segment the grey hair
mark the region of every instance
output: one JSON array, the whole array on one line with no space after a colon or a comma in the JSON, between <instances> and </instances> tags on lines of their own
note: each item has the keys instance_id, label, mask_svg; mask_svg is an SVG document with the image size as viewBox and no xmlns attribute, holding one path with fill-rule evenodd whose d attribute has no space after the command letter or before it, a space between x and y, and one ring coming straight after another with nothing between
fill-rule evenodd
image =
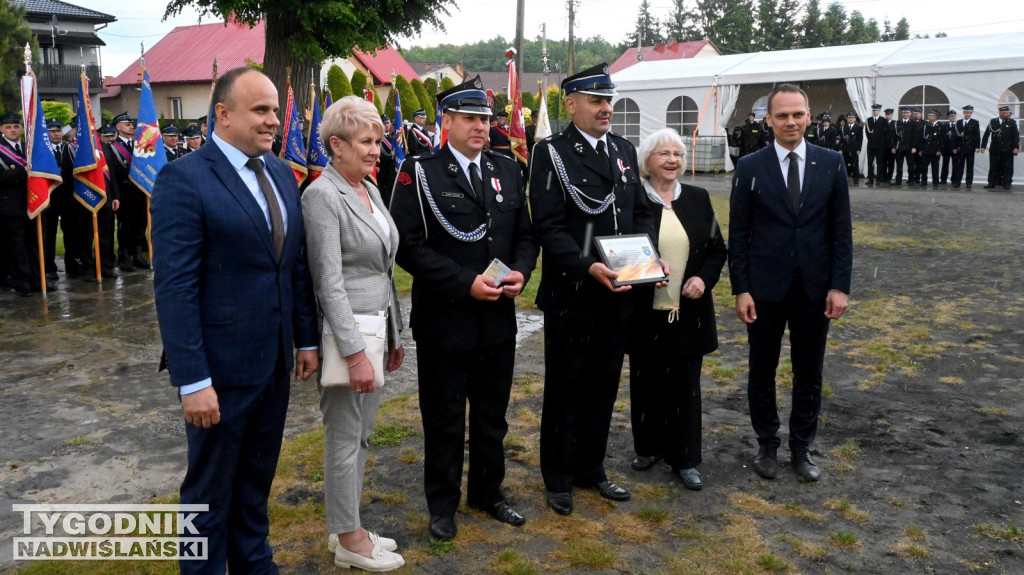
<instances>
[{"instance_id":1,"label":"grey hair","mask_svg":"<svg viewBox=\"0 0 1024 575\"><path fill-rule=\"evenodd\" d=\"M637 151L640 174L645 179L649 178L650 174L646 166L647 162L654 150L661 146L668 144L674 144L680 148L683 158L682 164L678 174L682 174L686 167L686 160L687 148L682 138L676 130L671 128L663 128L652 133L640 143Z\"/></svg>"}]
</instances>

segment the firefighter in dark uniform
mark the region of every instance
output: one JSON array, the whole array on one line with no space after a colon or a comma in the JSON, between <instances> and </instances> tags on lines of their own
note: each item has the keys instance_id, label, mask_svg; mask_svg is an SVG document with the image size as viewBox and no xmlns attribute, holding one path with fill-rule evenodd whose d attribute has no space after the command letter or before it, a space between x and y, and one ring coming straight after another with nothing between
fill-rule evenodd
<instances>
[{"instance_id":1,"label":"firefighter in dark uniform","mask_svg":"<svg viewBox=\"0 0 1024 575\"><path fill-rule=\"evenodd\" d=\"M987 148L991 136L990 164L986 189L993 189L1000 185L1006 190L1010 190L1012 185L1014 157L1019 153L1020 138L1018 122L1010 117L1010 109L1007 105L999 106L999 116L992 119L988 125L983 137L980 148L983 154Z\"/></svg>"},{"instance_id":2,"label":"firefighter in dark uniform","mask_svg":"<svg viewBox=\"0 0 1024 575\"><path fill-rule=\"evenodd\" d=\"M406 128L407 156L413 156L420 155L433 150L433 144L430 136L424 128L427 116L425 110L419 109L414 112L413 117L413 123Z\"/></svg>"},{"instance_id":3,"label":"firefighter in dark uniform","mask_svg":"<svg viewBox=\"0 0 1024 575\"><path fill-rule=\"evenodd\" d=\"M912 177L912 183L916 184L921 182L923 175L923 168L922 151L924 144L924 129L927 122L922 117L922 109L914 107L912 111L912 115L911 120L914 124L913 137L913 147L914 151L909 161L912 167L911 173Z\"/></svg>"},{"instance_id":4,"label":"firefighter in dark uniform","mask_svg":"<svg viewBox=\"0 0 1024 575\"><path fill-rule=\"evenodd\" d=\"M487 143L489 108L479 77L437 95L448 136L445 145L435 152L405 160L397 177L390 208L400 239L396 262L413 276L411 325L418 352L419 398L424 435L424 482L432 537L443 540L455 537L457 529L454 516L460 502L467 400L469 404L469 452L467 503L504 523L521 526L526 520L505 501L501 488L505 472L503 441L507 431L506 413L512 384L517 326L514 299L520 293L535 266L539 249L533 236L521 173L517 163L499 154L483 150ZM509 269L508 274L487 275L494 259Z\"/></svg>"},{"instance_id":5,"label":"firefighter in dark uniform","mask_svg":"<svg viewBox=\"0 0 1024 575\"><path fill-rule=\"evenodd\" d=\"M940 115L938 111L933 109L928 114L928 119L921 130L921 147L919 151L920 165L920 186L926 189L928 180L928 170L931 170L932 183L934 188L939 188L939 166L945 138L945 132L943 127L938 121Z\"/></svg>"},{"instance_id":6,"label":"firefighter in dark uniform","mask_svg":"<svg viewBox=\"0 0 1024 575\"><path fill-rule=\"evenodd\" d=\"M887 124L886 118L881 116L882 104L872 104L872 116L866 120L864 129L867 142L867 185L872 186L884 180L886 172L885 155L885 135Z\"/></svg>"},{"instance_id":7,"label":"firefighter in dark uniform","mask_svg":"<svg viewBox=\"0 0 1024 575\"><path fill-rule=\"evenodd\" d=\"M888 108L884 110L885 117L884 132L882 138L884 143L884 147L882 155L882 162L877 177L887 186L891 185L891 181L895 165L896 155L895 150L898 144L898 140L895 128L896 122L893 118L894 108Z\"/></svg>"},{"instance_id":8,"label":"firefighter in dark uniform","mask_svg":"<svg viewBox=\"0 0 1024 575\"><path fill-rule=\"evenodd\" d=\"M821 145L818 139L820 125L822 114L817 114L805 131L804 137L807 143L817 145Z\"/></svg>"},{"instance_id":9,"label":"firefighter in dark uniform","mask_svg":"<svg viewBox=\"0 0 1024 575\"><path fill-rule=\"evenodd\" d=\"M974 109L973 105L967 105L962 108L963 112L963 118L955 122L952 127L957 143L954 158L952 174L952 188L959 188L961 181L965 179L967 190L971 190L973 182L975 156L981 144L981 135L980 124L977 119L972 118Z\"/></svg>"},{"instance_id":10,"label":"firefighter in dark uniform","mask_svg":"<svg viewBox=\"0 0 1024 575\"><path fill-rule=\"evenodd\" d=\"M752 112L744 125L741 140L741 157L755 152L762 147L763 135L762 124L756 120L756 115Z\"/></svg>"},{"instance_id":11,"label":"firefighter in dark uniform","mask_svg":"<svg viewBox=\"0 0 1024 575\"><path fill-rule=\"evenodd\" d=\"M531 162L530 201L535 230L543 250L543 275L536 302L544 313L545 379L540 445L540 462L549 506L560 515L573 512L573 487L595 488L602 497L615 501L629 500L631 494L608 479L604 466L611 415L617 394L632 306L629 286L615 287L612 281L618 274L601 262L594 247L594 237L645 233L654 238L654 222L638 172L636 150L625 138L611 133L612 98L616 93L605 63L567 77L561 84L571 122L562 132L536 144Z\"/></svg>"},{"instance_id":12,"label":"firefighter in dark uniform","mask_svg":"<svg viewBox=\"0 0 1024 575\"><path fill-rule=\"evenodd\" d=\"M956 135L952 129L957 120L957 112L951 109L947 113L947 123L941 124L943 132L943 146L941 152L940 183L944 185L949 179L951 165L956 155L957 143Z\"/></svg>"},{"instance_id":13,"label":"firefighter in dark uniform","mask_svg":"<svg viewBox=\"0 0 1024 575\"><path fill-rule=\"evenodd\" d=\"M489 130L490 149L509 158L513 157L507 124L508 113L503 110L499 110L495 117L496 123L491 126Z\"/></svg>"},{"instance_id":14,"label":"firefighter in dark uniform","mask_svg":"<svg viewBox=\"0 0 1024 575\"><path fill-rule=\"evenodd\" d=\"M117 138L117 130L112 126L104 126L98 130L101 140L101 145L108 167L108 173L106 179L106 201L97 212L97 224L102 279L110 279L118 277L118 262L115 250L115 237L116 231L115 216L120 210L120 189L112 168L118 163L118 152L114 150L113 143ZM91 238L89 244L88 270L94 270L95 263L93 246ZM95 271L83 273L83 280L90 282L96 282ZM91 233L91 213L83 207L89 222L89 229ZM104 141L111 138L110 142Z\"/></svg>"},{"instance_id":15,"label":"firefighter in dark uniform","mask_svg":"<svg viewBox=\"0 0 1024 575\"><path fill-rule=\"evenodd\" d=\"M843 129L842 140L843 147L842 151L849 176L852 178L854 185L858 184L860 176L859 167L859 159L863 147L864 133L864 128L859 121L855 113L851 111L846 115L847 123Z\"/></svg>"},{"instance_id":16,"label":"firefighter in dark uniform","mask_svg":"<svg viewBox=\"0 0 1024 575\"><path fill-rule=\"evenodd\" d=\"M57 119L47 121L49 144L59 168L62 181L51 193L49 207L42 212L44 241L43 240L45 276L48 281L55 281L59 279L55 258L56 240L58 225L62 230L65 253L65 272L69 275L74 275L81 263L80 252L83 246L83 238L77 226L79 222L71 214L73 198L74 180L73 174L76 148L72 143L63 141L63 124Z\"/></svg>"},{"instance_id":17,"label":"firefighter in dark uniform","mask_svg":"<svg viewBox=\"0 0 1024 575\"><path fill-rule=\"evenodd\" d=\"M384 136L379 143L380 151L378 158L377 174L376 178L378 190L385 205L389 205L392 194L396 173L396 164L394 136L394 126L390 118L382 113L381 117L385 130Z\"/></svg>"},{"instance_id":18,"label":"firefighter in dark uniform","mask_svg":"<svg viewBox=\"0 0 1024 575\"><path fill-rule=\"evenodd\" d=\"M27 216L27 185L26 156L27 150L21 139L23 128L21 117L17 113L7 112L0 120L0 130L3 134L0 138L0 257L3 264L1 279L20 296L31 296L31 271L28 248L26 244L30 221Z\"/></svg>"},{"instance_id":19,"label":"firefighter in dark uniform","mask_svg":"<svg viewBox=\"0 0 1024 575\"><path fill-rule=\"evenodd\" d=\"M143 247L147 246L146 231L147 224L146 201L146 194L129 179L134 148L135 122L126 112L114 118L112 123L119 134L111 145L115 155L115 162L109 166L113 178L116 182L121 196L121 205L117 212L117 233L119 266L122 271L133 271L137 268L148 269L150 264L143 258Z\"/></svg>"},{"instance_id":20,"label":"firefighter in dark uniform","mask_svg":"<svg viewBox=\"0 0 1024 575\"><path fill-rule=\"evenodd\" d=\"M180 132L176 125L171 124L165 127L161 130L161 134L166 155L168 164L184 155L178 145Z\"/></svg>"},{"instance_id":21,"label":"firefighter in dark uniform","mask_svg":"<svg viewBox=\"0 0 1024 575\"><path fill-rule=\"evenodd\" d=\"M908 174L907 184L913 183L913 177L916 166L915 157L918 149L914 147L916 124L911 118L911 108L904 106L901 110L901 118L891 124L895 137L895 145L890 151L895 157L895 177L892 183L898 188L902 183L903 167L906 162Z\"/></svg>"},{"instance_id":22,"label":"firefighter in dark uniform","mask_svg":"<svg viewBox=\"0 0 1024 575\"><path fill-rule=\"evenodd\" d=\"M831 150L841 151L840 140L840 135L832 124L830 114L824 113L822 116L822 121L818 130L818 145Z\"/></svg>"}]
</instances>

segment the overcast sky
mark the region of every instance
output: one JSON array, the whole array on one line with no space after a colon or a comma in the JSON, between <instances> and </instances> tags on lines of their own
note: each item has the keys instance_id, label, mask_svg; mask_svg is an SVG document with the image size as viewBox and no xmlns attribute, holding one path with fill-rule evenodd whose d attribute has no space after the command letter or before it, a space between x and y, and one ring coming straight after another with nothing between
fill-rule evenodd
<instances>
[{"instance_id":1,"label":"overcast sky","mask_svg":"<svg viewBox=\"0 0 1024 575\"><path fill-rule=\"evenodd\" d=\"M912 33L933 35L942 30L952 37L1012 32L1024 30L1024 15L1020 9L1010 9L1017 0L975 0L968 2L949 0L842 0L848 13L858 9L868 18L874 18L881 22L888 17L894 24L902 17L908 17ZM107 45L102 51L104 74L116 76L139 56L139 45L142 41L148 49L174 27L199 23L196 11L190 11L165 22L161 21L165 4L159 0L143 0L132 2L121 0L67 0L73 4L115 16L118 20L98 33ZM421 36L403 39L401 47L436 45L442 43L459 44L491 39L499 35L511 40L515 34L516 0L457 0L457 6L445 20L446 31L425 30ZM583 38L597 36L614 43L622 41L635 24L639 0L582 0L577 16L576 36ZM564 0L526 0L524 35L528 38L539 36L546 22L548 39L566 39L568 34L568 19ZM650 0L652 14L662 19L671 10L672 0ZM830 0L821 0L823 10Z\"/></svg>"}]
</instances>

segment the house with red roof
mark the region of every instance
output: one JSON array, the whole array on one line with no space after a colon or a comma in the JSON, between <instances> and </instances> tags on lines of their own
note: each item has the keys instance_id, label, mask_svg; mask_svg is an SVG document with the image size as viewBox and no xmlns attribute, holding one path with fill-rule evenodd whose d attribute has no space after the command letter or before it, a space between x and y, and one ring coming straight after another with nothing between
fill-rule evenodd
<instances>
[{"instance_id":1,"label":"house with red roof","mask_svg":"<svg viewBox=\"0 0 1024 575\"><path fill-rule=\"evenodd\" d=\"M639 50L635 47L628 49L613 63L609 67L609 73L614 74L639 62L638 53L644 61L673 60L722 55L722 51L709 39L705 38L703 40L641 47Z\"/></svg>"},{"instance_id":2,"label":"house with red roof","mask_svg":"<svg viewBox=\"0 0 1024 575\"><path fill-rule=\"evenodd\" d=\"M264 23L260 23L253 27L232 21L175 28L145 52L145 61L157 113L167 119L194 119L207 114L215 59L219 70L223 72L253 62L262 63L265 46ZM138 111L142 77L142 63L140 58L106 84L108 91L103 97L103 106L116 114L126 111L133 115Z\"/></svg>"}]
</instances>

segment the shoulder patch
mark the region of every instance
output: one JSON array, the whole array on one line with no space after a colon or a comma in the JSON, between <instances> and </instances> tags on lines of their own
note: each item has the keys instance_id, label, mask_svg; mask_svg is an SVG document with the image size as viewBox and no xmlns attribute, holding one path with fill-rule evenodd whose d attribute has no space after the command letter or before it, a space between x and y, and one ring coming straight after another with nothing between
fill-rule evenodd
<instances>
[{"instance_id":1,"label":"shoulder patch","mask_svg":"<svg viewBox=\"0 0 1024 575\"><path fill-rule=\"evenodd\" d=\"M405 171L401 171L398 176L397 179L400 184L407 186L412 184L412 178L410 174Z\"/></svg>"}]
</instances>

